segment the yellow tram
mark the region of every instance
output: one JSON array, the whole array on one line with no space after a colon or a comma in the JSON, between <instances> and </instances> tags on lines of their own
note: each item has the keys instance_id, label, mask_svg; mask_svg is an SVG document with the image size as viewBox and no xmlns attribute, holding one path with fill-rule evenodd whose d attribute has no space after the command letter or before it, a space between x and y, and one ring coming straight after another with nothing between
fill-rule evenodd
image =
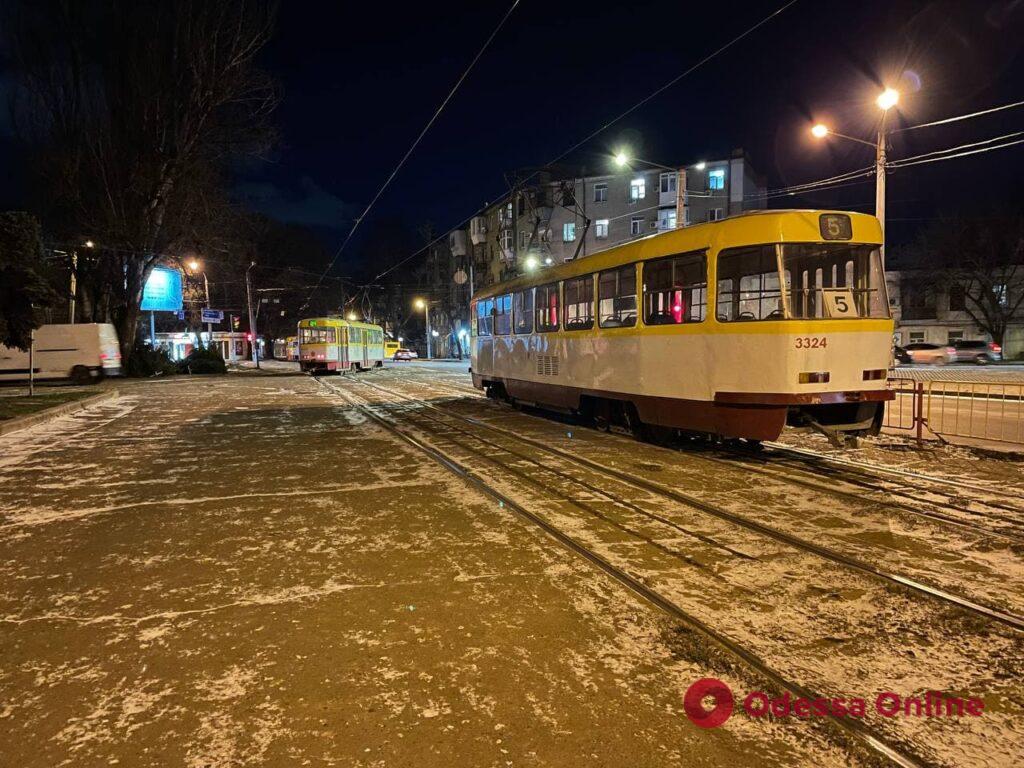
<instances>
[{"instance_id":1,"label":"yellow tram","mask_svg":"<svg viewBox=\"0 0 1024 768\"><path fill-rule=\"evenodd\" d=\"M635 240L600 253L484 289L472 303L472 371L474 385L497 397L576 412L657 437L678 431L757 440L776 439L786 424L815 427L836 442L879 430L885 402L893 397L886 384L893 332L880 257L882 234L877 219L865 214L825 211L759 211Z\"/></svg>"},{"instance_id":2,"label":"yellow tram","mask_svg":"<svg viewBox=\"0 0 1024 768\"><path fill-rule=\"evenodd\" d=\"M290 336L284 339L275 339L273 347L273 352L275 359L289 361L293 362L298 360L298 336Z\"/></svg>"},{"instance_id":3,"label":"yellow tram","mask_svg":"<svg viewBox=\"0 0 1024 768\"><path fill-rule=\"evenodd\" d=\"M298 325L298 357L301 370L315 373L366 369L383 366L384 350L383 329L378 325L330 317L302 319Z\"/></svg>"}]
</instances>

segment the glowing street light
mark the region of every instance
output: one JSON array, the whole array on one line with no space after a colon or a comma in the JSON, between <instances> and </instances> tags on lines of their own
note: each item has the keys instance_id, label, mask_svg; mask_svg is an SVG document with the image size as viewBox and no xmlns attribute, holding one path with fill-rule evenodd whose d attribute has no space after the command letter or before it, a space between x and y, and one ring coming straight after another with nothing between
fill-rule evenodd
<instances>
[{"instance_id":1,"label":"glowing street light","mask_svg":"<svg viewBox=\"0 0 1024 768\"><path fill-rule=\"evenodd\" d=\"M876 185L876 216L879 220L883 236L883 244L880 250L882 258L882 266L884 270L885 199L887 136L885 124L888 111L898 104L900 95L896 89L887 86L876 98L876 105L883 111L875 143L836 132L822 123L815 124L810 130L811 134L818 139L822 139L828 136L833 136L871 146L875 149L876 159L875 167Z\"/></svg>"},{"instance_id":2,"label":"glowing street light","mask_svg":"<svg viewBox=\"0 0 1024 768\"><path fill-rule=\"evenodd\" d=\"M699 171L703 171L706 167L706 163L705 161L701 161L697 163L696 163L694 167L695 169Z\"/></svg>"},{"instance_id":3,"label":"glowing street light","mask_svg":"<svg viewBox=\"0 0 1024 768\"><path fill-rule=\"evenodd\" d=\"M199 261L193 258L188 262L187 266L191 272L195 272L199 271L201 265Z\"/></svg>"},{"instance_id":4,"label":"glowing street light","mask_svg":"<svg viewBox=\"0 0 1024 768\"><path fill-rule=\"evenodd\" d=\"M876 104L884 111L896 106L899 100L899 92L891 87L886 87L876 100Z\"/></svg>"},{"instance_id":5,"label":"glowing street light","mask_svg":"<svg viewBox=\"0 0 1024 768\"><path fill-rule=\"evenodd\" d=\"M623 151L618 151L614 157L614 161L617 166L621 168L626 166L629 162L629 158L627 154Z\"/></svg>"},{"instance_id":6,"label":"glowing street light","mask_svg":"<svg viewBox=\"0 0 1024 768\"><path fill-rule=\"evenodd\" d=\"M536 257L531 255L526 258L524 262L524 266L527 272L531 272L535 270L539 267L539 261Z\"/></svg>"},{"instance_id":7,"label":"glowing street light","mask_svg":"<svg viewBox=\"0 0 1024 768\"><path fill-rule=\"evenodd\" d=\"M347 320L350 321L355 321L357 320L357 316L354 312L350 312L347 316Z\"/></svg>"},{"instance_id":8,"label":"glowing street light","mask_svg":"<svg viewBox=\"0 0 1024 768\"><path fill-rule=\"evenodd\" d=\"M418 309L423 309L425 316L426 339L427 347L427 358L428 360L432 359L432 347L431 343L432 335L430 326L429 309L429 302L421 298L416 298L413 305Z\"/></svg>"},{"instance_id":9,"label":"glowing street light","mask_svg":"<svg viewBox=\"0 0 1024 768\"><path fill-rule=\"evenodd\" d=\"M85 241L84 246L87 248L94 248L95 244L91 239Z\"/></svg>"}]
</instances>

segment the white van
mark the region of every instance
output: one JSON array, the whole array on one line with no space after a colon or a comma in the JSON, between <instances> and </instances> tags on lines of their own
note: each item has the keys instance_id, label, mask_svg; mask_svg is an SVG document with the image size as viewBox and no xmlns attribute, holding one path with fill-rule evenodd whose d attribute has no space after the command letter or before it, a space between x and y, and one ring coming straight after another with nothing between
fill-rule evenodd
<instances>
[{"instance_id":1,"label":"white van","mask_svg":"<svg viewBox=\"0 0 1024 768\"><path fill-rule=\"evenodd\" d=\"M121 359L117 334L112 324L58 324L44 325L36 329L33 358L36 379L58 379L69 378L78 383L87 383L107 377L121 374ZM29 375L29 352L0 345L0 381L27 380Z\"/></svg>"}]
</instances>

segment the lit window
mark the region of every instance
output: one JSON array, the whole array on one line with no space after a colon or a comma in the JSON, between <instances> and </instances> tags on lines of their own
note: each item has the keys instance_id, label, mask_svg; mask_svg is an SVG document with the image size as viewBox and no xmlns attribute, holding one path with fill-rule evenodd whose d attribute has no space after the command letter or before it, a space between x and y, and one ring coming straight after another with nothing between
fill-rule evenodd
<instances>
[{"instance_id":1,"label":"lit window","mask_svg":"<svg viewBox=\"0 0 1024 768\"><path fill-rule=\"evenodd\" d=\"M510 230L504 230L501 234L501 246L503 251L507 252L511 252L513 245L513 232Z\"/></svg>"},{"instance_id":2,"label":"lit window","mask_svg":"<svg viewBox=\"0 0 1024 768\"><path fill-rule=\"evenodd\" d=\"M630 186L630 202L636 202L645 198L645 178L639 178L631 181Z\"/></svg>"},{"instance_id":3,"label":"lit window","mask_svg":"<svg viewBox=\"0 0 1024 768\"><path fill-rule=\"evenodd\" d=\"M641 234L644 221L645 220L643 216L635 216L631 218L630 226L631 228L631 235L637 235Z\"/></svg>"},{"instance_id":4,"label":"lit window","mask_svg":"<svg viewBox=\"0 0 1024 768\"><path fill-rule=\"evenodd\" d=\"M643 266L643 278L645 309L645 323L650 325L680 324L705 321L707 300L706 265L704 254L694 253L645 262Z\"/></svg>"},{"instance_id":5,"label":"lit window","mask_svg":"<svg viewBox=\"0 0 1024 768\"><path fill-rule=\"evenodd\" d=\"M636 303L636 275L635 264L613 270L599 273L599 323L602 328L615 327L635 327L637 314Z\"/></svg>"},{"instance_id":6,"label":"lit window","mask_svg":"<svg viewBox=\"0 0 1024 768\"><path fill-rule=\"evenodd\" d=\"M583 277L566 280L563 285L565 313L564 330L586 330L593 327L593 274Z\"/></svg>"},{"instance_id":7,"label":"lit window","mask_svg":"<svg viewBox=\"0 0 1024 768\"><path fill-rule=\"evenodd\" d=\"M710 190L723 190L725 186L725 169L717 169L709 172L708 177L708 185Z\"/></svg>"},{"instance_id":8,"label":"lit window","mask_svg":"<svg viewBox=\"0 0 1024 768\"><path fill-rule=\"evenodd\" d=\"M668 209L663 209L659 210L658 228L661 230L668 230L676 228L677 220L677 211L673 208Z\"/></svg>"},{"instance_id":9,"label":"lit window","mask_svg":"<svg viewBox=\"0 0 1024 768\"><path fill-rule=\"evenodd\" d=\"M568 222L563 224L563 242L573 242L576 238L576 226L575 222Z\"/></svg>"},{"instance_id":10,"label":"lit window","mask_svg":"<svg viewBox=\"0 0 1024 768\"><path fill-rule=\"evenodd\" d=\"M594 202L598 203L607 202L607 197L608 187L606 183L602 183L600 184L595 184L594 189Z\"/></svg>"},{"instance_id":11,"label":"lit window","mask_svg":"<svg viewBox=\"0 0 1024 768\"><path fill-rule=\"evenodd\" d=\"M603 219L595 221L595 238L607 238L609 229L609 219Z\"/></svg>"},{"instance_id":12,"label":"lit window","mask_svg":"<svg viewBox=\"0 0 1024 768\"><path fill-rule=\"evenodd\" d=\"M660 192L663 194L675 193L677 189L677 174L674 172L665 172L660 174L659 178Z\"/></svg>"}]
</instances>

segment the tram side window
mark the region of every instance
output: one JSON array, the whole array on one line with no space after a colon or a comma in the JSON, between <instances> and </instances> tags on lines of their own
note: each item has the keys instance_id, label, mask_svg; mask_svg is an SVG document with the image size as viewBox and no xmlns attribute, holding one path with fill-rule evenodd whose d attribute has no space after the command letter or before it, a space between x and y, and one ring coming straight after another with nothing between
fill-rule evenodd
<instances>
[{"instance_id":1,"label":"tram side window","mask_svg":"<svg viewBox=\"0 0 1024 768\"><path fill-rule=\"evenodd\" d=\"M632 264L618 269L601 272L598 279L599 293L598 317L600 328L635 327L637 316L636 275L636 267Z\"/></svg>"},{"instance_id":2,"label":"tram side window","mask_svg":"<svg viewBox=\"0 0 1024 768\"><path fill-rule=\"evenodd\" d=\"M326 343L330 344L335 342L335 328L307 328L300 328L300 343L305 344L321 344Z\"/></svg>"},{"instance_id":3,"label":"tram side window","mask_svg":"<svg viewBox=\"0 0 1024 768\"><path fill-rule=\"evenodd\" d=\"M649 325L678 324L703 322L706 316L707 291L706 259L704 253L690 253L643 263L645 323Z\"/></svg>"},{"instance_id":4,"label":"tram side window","mask_svg":"<svg viewBox=\"0 0 1024 768\"><path fill-rule=\"evenodd\" d=\"M766 245L728 250L720 253L717 262L717 281L716 317L721 322L742 322L784 319L784 312L775 245Z\"/></svg>"},{"instance_id":5,"label":"tram side window","mask_svg":"<svg viewBox=\"0 0 1024 768\"><path fill-rule=\"evenodd\" d=\"M492 321L493 299L482 299L477 302L477 335L482 336L490 336L492 331Z\"/></svg>"},{"instance_id":6,"label":"tram side window","mask_svg":"<svg viewBox=\"0 0 1024 768\"><path fill-rule=\"evenodd\" d=\"M565 330L585 330L593 328L593 274L582 277L565 280L563 284L564 290L565 314Z\"/></svg>"},{"instance_id":7,"label":"tram side window","mask_svg":"<svg viewBox=\"0 0 1024 768\"><path fill-rule=\"evenodd\" d=\"M511 333L511 315L512 297L510 294L494 297L494 312L493 335L507 335Z\"/></svg>"},{"instance_id":8,"label":"tram side window","mask_svg":"<svg viewBox=\"0 0 1024 768\"><path fill-rule=\"evenodd\" d=\"M536 287L535 292L535 314L536 318L535 327L538 332L549 332L559 330L559 287L557 283Z\"/></svg>"},{"instance_id":9,"label":"tram side window","mask_svg":"<svg viewBox=\"0 0 1024 768\"><path fill-rule=\"evenodd\" d=\"M533 288L514 294L513 299L513 314L514 332L517 334L525 334L532 333L534 321L534 293Z\"/></svg>"}]
</instances>

